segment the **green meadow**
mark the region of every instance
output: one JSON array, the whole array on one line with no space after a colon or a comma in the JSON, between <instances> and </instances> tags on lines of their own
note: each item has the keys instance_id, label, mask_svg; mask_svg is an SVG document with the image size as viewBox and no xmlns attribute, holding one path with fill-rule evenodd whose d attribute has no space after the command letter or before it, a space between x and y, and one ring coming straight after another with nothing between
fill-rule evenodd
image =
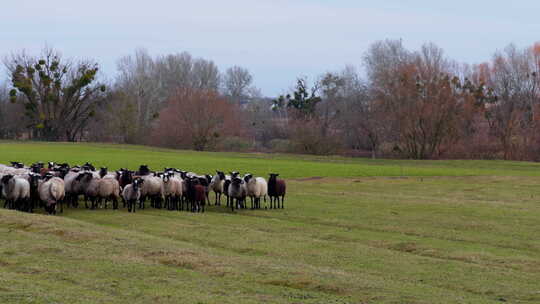
<instances>
[{"instance_id":1,"label":"green meadow","mask_svg":"<svg viewBox=\"0 0 540 304\"><path fill-rule=\"evenodd\" d=\"M128 145L0 142L0 163L52 161L82 164L87 161L114 169L148 164L153 170L174 167L199 173L212 173L216 170L248 172L267 178L270 172L279 173L287 182L288 192L283 210L242 210L232 213L223 206L210 206L205 214L149 209L130 214L125 210L92 210L68 208L61 215L27 214L0 208L0 303L427 303L540 303L540 165L535 163L496 161L436 161L380 160L281 154L225 153L182 151Z\"/></svg>"}]
</instances>

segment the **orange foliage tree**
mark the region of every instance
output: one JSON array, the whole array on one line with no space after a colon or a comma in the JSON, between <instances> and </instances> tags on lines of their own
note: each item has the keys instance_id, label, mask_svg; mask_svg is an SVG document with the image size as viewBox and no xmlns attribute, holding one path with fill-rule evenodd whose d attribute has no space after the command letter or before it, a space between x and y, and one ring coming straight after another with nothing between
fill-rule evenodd
<instances>
[{"instance_id":1,"label":"orange foliage tree","mask_svg":"<svg viewBox=\"0 0 540 304\"><path fill-rule=\"evenodd\" d=\"M233 104L213 90L205 90L184 88L177 91L168 101L164 109L160 112L159 119L153 133L153 140L159 145L177 148L190 148L201 151L211 149L223 138L229 136L238 136L243 135L244 131L239 118L240 108Z\"/></svg>"}]
</instances>

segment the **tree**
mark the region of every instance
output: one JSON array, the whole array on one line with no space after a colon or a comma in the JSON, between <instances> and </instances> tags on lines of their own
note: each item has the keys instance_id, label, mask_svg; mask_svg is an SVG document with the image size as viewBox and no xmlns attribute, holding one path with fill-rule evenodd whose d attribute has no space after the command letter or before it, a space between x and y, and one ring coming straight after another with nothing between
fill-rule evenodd
<instances>
[{"instance_id":1,"label":"tree","mask_svg":"<svg viewBox=\"0 0 540 304\"><path fill-rule=\"evenodd\" d=\"M10 102L9 92L8 87L6 83L2 83L0 86L0 139L15 139L21 136L24 132L25 128L28 123L23 114L24 109L21 103L14 103Z\"/></svg>"},{"instance_id":2,"label":"tree","mask_svg":"<svg viewBox=\"0 0 540 304\"><path fill-rule=\"evenodd\" d=\"M293 110L293 114L299 119L308 120L312 118L315 113L316 105L322 100L320 96L318 96L319 85L315 84L312 88L309 88L306 78L298 78L296 86L293 94L280 95L277 99L274 100L273 107L275 109L286 107L287 108Z\"/></svg>"},{"instance_id":3,"label":"tree","mask_svg":"<svg viewBox=\"0 0 540 304\"><path fill-rule=\"evenodd\" d=\"M302 153L329 154L335 152L340 146L340 131L335 123L338 116L339 110L336 105L340 102L339 92L342 82L340 78L330 73L325 75L310 88L305 78L298 78L296 88L292 94L282 95L273 101L273 107L276 111L282 108L287 108L289 113L287 122L289 135L296 145L297 151ZM322 90L322 97L318 94Z\"/></svg>"},{"instance_id":4,"label":"tree","mask_svg":"<svg viewBox=\"0 0 540 304\"><path fill-rule=\"evenodd\" d=\"M218 141L227 136L237 136L242 135L243 131L239 117L240 112L238 106L233 105L215 91L185 88L177 90L177 93L169 99L165 108L161 111L154 135L155 142L161 145L178 148L190 148L201 151L210 149L214 147Z\"/></svg>"},{"instance_id":5,"label":"tree","mask_svg":"<svg viewBox=\"0 0 540 304\"><path fill-rule=\"evenodd\" d=\"M238 66L234 66L227 69L224 76L223 83L224 87L225 95L230 97L234 102L240 102L244 99L248 97L250 91L250 87L253 81L253 77L247 69Z\"/></svg>"},{"instance_id":6,"label":"tree","mask_svg":"<svg viewBox=\"0 0 540 304\"><path fill-rule=\"evenodd\" d=\"M21 102L24 106L24 113L29 121L34 137L47 140L63 140L74 141L82 137L84 129L95 112L96 107L101 103L106 87L96 81L98 69L98 64L92 61L84 61L64 60L58 52L50 48L44 48L39 57L32 57L23 52L13 55L5 60L5 64L10 74L13 88L10 92L11 102Z\"/></svg>"},{"instance_id":7,"label":"tree","mask_svg":"<svg viewBox=\"0 0 540 304\"><path fill-rule=\"evenodd\" d=\"M121 58L118 62L118 75L115 89L123 94L115 95L123 100L119 101L129 108L137 117L133 136L126 137L130 143L143 143L149 138L153 125L157 120L162 109L167 105L167 101L176 94L177 90L191 88L205 90L218 90L220 82L219 70L212 61L194 58L187 52L162 56L153 57L144 49L137 49L135 54Z\"/></svg>"},{"instance_id":8,"label":"tree","mask_svg":"<svg viewBox=\"0 0 540 304\"><path fill-rule=\"evenodd\" d=\"M485 82L493 90L493 94L498 97L487 106L486 117L489 123L491 133L502 147L504 159L525 158L516 154L533 146L536 135L540 129L540 44L532 47L519 50L514 45L510 45L501 52L495 54L491 64L486 64L480 80Z\"/></svg>"},{"instance_id":9,"label":"tree","mask_svg":"<svg viewBox=\"0 0 540 304\"><path fill-rule=\"evenodd\" d=\"M342 83L341 90L342 100L338 106L340 114L337 120L339 122L345 136L345 144L350 148L359 150L362 149L370 150L372 158L376 158L382 142L389 126L391 126L386 118L387 113L382 105L371 97L369 87L364 80L362 80L355 68L351 66L347 66L344 70L339 73Z\"/></svg>"},{"instance_id":10,"label":"tree","mask_svg":"<svg viewBox=\"0 0 540 304\"><path fill-rule=\"evenodd\" d=\"M406 157L421 159L440 156L444 152L443 148L456 143L460 138L462 127L468 125L476 112L483 110L481 101L485 96L486 90L484 86L475 86L468 80L463 81L458 77L452 75L453 63L443 57L443 50L432 44L425 44L420 51L411 53L403 49L399 42L384 42L375 44L366 60L370 79L373 101L377 107L381 107L386 114L386 119L390 126L387 138L394 144L394 149Z\"/></svg>"}]
</instances>

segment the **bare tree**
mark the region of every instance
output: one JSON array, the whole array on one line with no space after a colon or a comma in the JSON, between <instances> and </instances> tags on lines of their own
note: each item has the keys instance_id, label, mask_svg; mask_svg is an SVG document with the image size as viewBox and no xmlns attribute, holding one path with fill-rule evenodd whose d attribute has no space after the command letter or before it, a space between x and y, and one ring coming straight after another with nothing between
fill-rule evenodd
<instances>
[{"instance_id":1,"label":"bare tree","mask_svg":"<svg viewBox=\"0 0 540 304\"><path fill-rule=\"evenodd\" d=\"M523 158L516 153L533 145L534 136L539 131L540 113L540 49L538 45L530 48L518 49L514 45L510 45L501 52L495 54L491 64L487 68L484 79L497 97L496 101L489 105L486 112L486 117L489 123L491 134L498 140L502 147L505 159Z\"/></svg>"},{"instance_id":2,"label":"bare tree","mask_svg":"<svg viewBox=\"0 0 540 304\"><path fill-rule=\"evenodd\" d=\"M249 96L250 91L250 87L253 81L253 77L247 69L238 66L234 66L227 69L225 73L223 81L224 91L225 95L230 97L234 102L239 102Z\"/></svg>"},{"instance_id":3,"label":"bare tree","mask_svg":"<svg viewBox=\"0 0 540 304\"><path fill-rule=\"evenodd\" d=\"M166 98L161 92L162 84L156 70L156 63L146 50L142 49L138 49L133 56L127 56L120 59L117 65L119 73L116 82L116 89L123 92L120 98L125 98L126 105L135 109L136 121L135 128L136 126L135 137L128 137L132 140L136 140L140 142L150 134L152 122L157 118L160 111ZM135 143L135 141L127 141L131 143Z\"/></svg>"},{"instance_id":4,"label":"bare tree","mask_svg":"<svg viewBox=\"0 0 540 304\"><path fill-rule=\"evenodd\" d=\"M116 90L123 94L116 94L114 98L121 98L119 102L128 108L130 112L134 111L137 117L134 135L126 138L132 142L144 142L149 136L161 110L166 106L166 101L176 94L178 89L194 88L204 90L217 90L220 83L219 70L213 62L203 59L195 59L187 52L163 56L153 57L144 49L138 49L133 56L127 56L120 59L118 63L119 74L116 83Z\"/></svg>"}]
</instances>

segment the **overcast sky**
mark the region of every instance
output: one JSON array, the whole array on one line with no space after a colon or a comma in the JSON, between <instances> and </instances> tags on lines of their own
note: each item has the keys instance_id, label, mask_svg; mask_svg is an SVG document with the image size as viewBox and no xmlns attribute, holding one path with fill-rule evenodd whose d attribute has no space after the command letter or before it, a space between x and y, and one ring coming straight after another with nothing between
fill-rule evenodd
<instances>
[{"instance_id":1,"label":"overcast sky","mask_svg":"<svg viewBox=\"0 0 540 304\"><path fill-rule=\"evenodd\" d=\"M187 51L195 56L213 60L223 70L235 64L248 68L254 76L255 84L266 96L274 96L289 89L298 75L313 77L324 72L337 70L348 64L360 66L363 53L372 42L384 39L401 39L409 49L416 49L425 42L431 41L443 48L448 56L461 62L476 63L488 60L495 50L504 48L509 42L524 47L540 40L540 0L501 1L455 0L450 1L406 0L365 1L357 0L215 0L178 1L154 0L101 0L85 1L63 0L19 0L15 1L2 1L0 12L0 52L2 56L21 49L35 54L46 44L59 49L65 56L95 59L100 63L107 76L114 77L117 58L133 53L136 48L145 48L154 55Z\"/></svg>"}]
</instances>

